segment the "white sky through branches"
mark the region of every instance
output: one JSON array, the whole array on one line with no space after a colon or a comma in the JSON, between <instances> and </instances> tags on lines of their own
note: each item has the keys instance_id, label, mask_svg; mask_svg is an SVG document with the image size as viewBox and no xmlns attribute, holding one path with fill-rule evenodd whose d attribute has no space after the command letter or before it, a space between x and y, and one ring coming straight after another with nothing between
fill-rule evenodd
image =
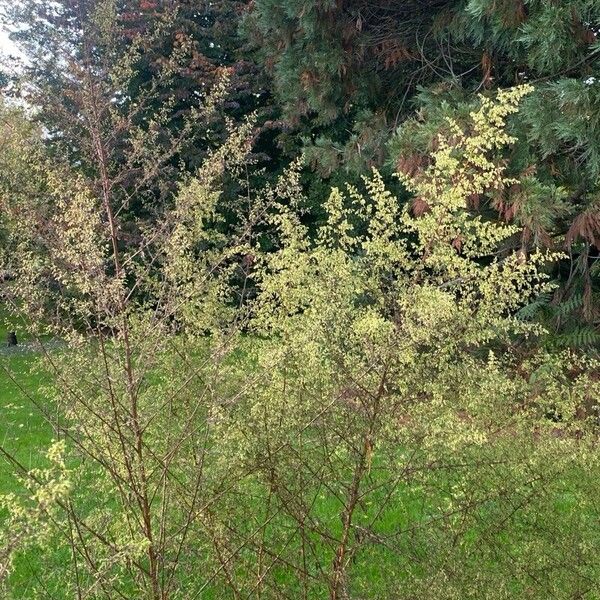
<instances>
[{"instance_id":1,"label":"white sky through branches","mask_svg":"<svg viewBox=\"0 0 600 600\"><path fill-rule=\"evenodd\" d=\"M17 53L16 48L14 44L9 38L9 32L1 26L0 29L0 51L4 56Z\"/></svg>"}]
</instances>

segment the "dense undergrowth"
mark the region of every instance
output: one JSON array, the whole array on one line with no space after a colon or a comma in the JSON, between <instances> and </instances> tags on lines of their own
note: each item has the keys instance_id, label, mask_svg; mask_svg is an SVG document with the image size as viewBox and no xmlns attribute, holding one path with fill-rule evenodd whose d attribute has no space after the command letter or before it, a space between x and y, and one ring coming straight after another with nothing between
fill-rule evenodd
<instances>
[{"instance_id":1,"label":"dense undergrowth","mask_svg":"<svg viewBox=\"0 0 600 600\"><path fill-rule=\"evenodd\" d=\"M514 141L504 128L529 86L502 91L495 99L482 97L466 128L451 120L426 169L401 181L424 205L418 216L397 201L375 171L360 189L333 190L325 206L328 220L314 237L302 221L299 166L294 165L272 186L248 192L248 209L235 233L226 236L214 228L223 175L244 177L252 124L231 130L229 141L206 161L195 178L183 182L171 213L155 229L146 226L138 246L124 246L107 179L101 199L79 178L59 180L57 172L48 173L52 197L46 222L21 222L20 251L12 291L15 307L29 315L33 334L57 335L66 347L42 355L44 420L54 433L44 462L19 474L20 485L2 497L2 570L7 597L147 598L153 600L201 598L504 598L593 597L597 593L598 507L595 482L600 468L596 449L598 362L593 357L537 345L543 326L519 318L518 311L551 288L546 267L561 257L551 252L514 252L506 243L516 228L481 219L469 210L469 197L497 192L510 184L502 154Z\"/></svg>"}]
</instances>

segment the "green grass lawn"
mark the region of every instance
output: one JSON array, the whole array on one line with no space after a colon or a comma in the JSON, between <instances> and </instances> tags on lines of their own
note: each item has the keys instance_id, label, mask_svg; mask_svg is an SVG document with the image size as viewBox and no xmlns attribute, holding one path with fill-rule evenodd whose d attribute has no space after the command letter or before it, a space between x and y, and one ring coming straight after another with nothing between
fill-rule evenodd
<instances>
[{"instance_id":1,"label":"green grass lawn","mask_svg":"<svg viewBox=\"0 0 600 600\"><path fill-rule=\"evenodd\" d=\"M0 446L17 460L26 470L44 466L45 462L44 454L52 439L52 431L39 408L39 403L44 402L39 388L46 383L46 378L38 368L40 360L39 353L31 348L31 340L22 326L0 309ZM30 584L40 576L40 560L36 552L26 552L18 558L15 569L11 576L9 588L16 598L30 598ZM17 468L3 455L0 459L0 494L12 493L19 494L26 493L16 474ZM8 331L16 331L19 344L17 348L8 348L6 344Z\"/></svg>"},{"instance_id":2,"label":"green grass lawn","mask_svg":"<svg viewBox=\"0 0 600 600\"><path fill-rule=\"evenodd\" d=\"M31 371L36 361L36 356L16 354L12 356L0 356L0 409L2 416L0 423L0 443L3 449L10 453L22 464L29 469L40 465L41 454L48 445L52 436L48 425L34 403L38 397L37 389L41 383L40 374ZM14 467L3 457L0 470L0 493L11 491L16 483L12 474ZM18 385L10 378L14 377Z\"/></svg>"},{"instance_id":3,"label":"green grass lawn","mask_svg":"<svg viewBox=\"0 0 600 600\"><path fill-rule=\"evenodd\" d=\"M41 400L39 389L44 382L42 374L36 369L39 359L38 354L29 348L30 338L14 319L10 319L4 312L0 312L0 445L28 469L42 464L44 450L49 445L53 433L35 404ZM8 464L6 458L0 458L0 493L19 490L13 474L14 466ZM6 346L7 332L16 330L20 346L13 349Z\"/></svg>"}]
</instances>

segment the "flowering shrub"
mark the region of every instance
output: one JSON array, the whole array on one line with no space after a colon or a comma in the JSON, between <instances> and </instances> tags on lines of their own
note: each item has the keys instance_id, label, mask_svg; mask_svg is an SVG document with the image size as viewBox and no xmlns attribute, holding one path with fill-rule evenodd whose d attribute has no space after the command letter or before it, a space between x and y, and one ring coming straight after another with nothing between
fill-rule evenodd
<instances>
[{"instance_id":1,"label":"flowering shrub","mask_svg":"<svg viewBox=\"0 0 600 600\"><path fill-rule=\"evenodd\" d=\"M47 311L44 289L53 293L54 319L46 319L70 345L64 352L46 355L54 377L55 426L64 438L61 449L73 464L67 479L49 478L30 501L37 503L22 536L44 526L44 552L71 556L60 569L46 572L44 584L80 597L191 598L195 597L320 598L496 598L570 596L581 592L597 574L594 563L598 542L593 483L599 465L594 451L594 380L599 364L573 355L536 353L526 343L540 328L515 317L516 310L550 287L543 268L555 255L513 253L502 246L515 230L471 215L468 201L511 184L503 172L502 152L512 142L504 123L530 88L524 86L500 92L495 100L483 98L467 132L450 122L450 136L440 139L425 172L402 181L421 201L418 217L400 205L375 172L360 189L333 190L326 205L327 223L312 237L296 210L301 196L297 164L291 167L272 188L250 193L251 202L234 235L224 236L209 226L216 218L223 175L243 175L252 125L232 129L229 143L209 158L197 177L183 184L172 212L158 228L146 230L139 248L121 249L119 223L106 196L101 204L80 181L52 186L57 199L42 259L22 261L16 292ZM27 510L13 497L3 500L13 518ZM264 235L273 235L273 251L260 251ZM6 543L9 553L22 546L20 535ZM249 284L257 289L252 300L243 292Z\"/></svg>"}]
</instances>

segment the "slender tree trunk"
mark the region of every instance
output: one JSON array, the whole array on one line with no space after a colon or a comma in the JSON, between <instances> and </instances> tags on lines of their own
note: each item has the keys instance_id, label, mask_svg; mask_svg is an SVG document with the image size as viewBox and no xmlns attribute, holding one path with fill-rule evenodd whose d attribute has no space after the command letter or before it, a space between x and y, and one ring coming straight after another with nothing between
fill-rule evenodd
<instances>
[{"instance_id":1,"label":"slender tree trunk","mask_svg":"<svg viewBox=\"0 0 600 600\"><path fill-rule=\"evenodd\" d=\"M332 575L330 587L330 600L338 600L343 593L344 585L346 556L350 539L351 529L353 517L359 495L360 484L363 476L366 470L366 448L361 454L358 464L357 464L349 495L347 508L342 515L343 529L341 537L332 566Z\"/></svg>"},{"instance_id":2,"label":"slender tree trunk","mask_svg":"<svg viewBox=\"0 0 600 600\"><path fill-rule=\"evenodd\" d=\"M381 401L385 393L385 386L387 375L387 368L385 368L382 375L377 392L374 396L374 401L368 427L363 436L362 443L362 448L355 465L353 477L347 497L345 510L341 513L342 525L342 533L332 565L332 573L329 592L330 600L340 600L346 596L345 584L346 570L346 563L350 549L352 528L354 515L360 496L360 488L365 476L370 470L370 466Z\"/></svg>"}]
</instances>

